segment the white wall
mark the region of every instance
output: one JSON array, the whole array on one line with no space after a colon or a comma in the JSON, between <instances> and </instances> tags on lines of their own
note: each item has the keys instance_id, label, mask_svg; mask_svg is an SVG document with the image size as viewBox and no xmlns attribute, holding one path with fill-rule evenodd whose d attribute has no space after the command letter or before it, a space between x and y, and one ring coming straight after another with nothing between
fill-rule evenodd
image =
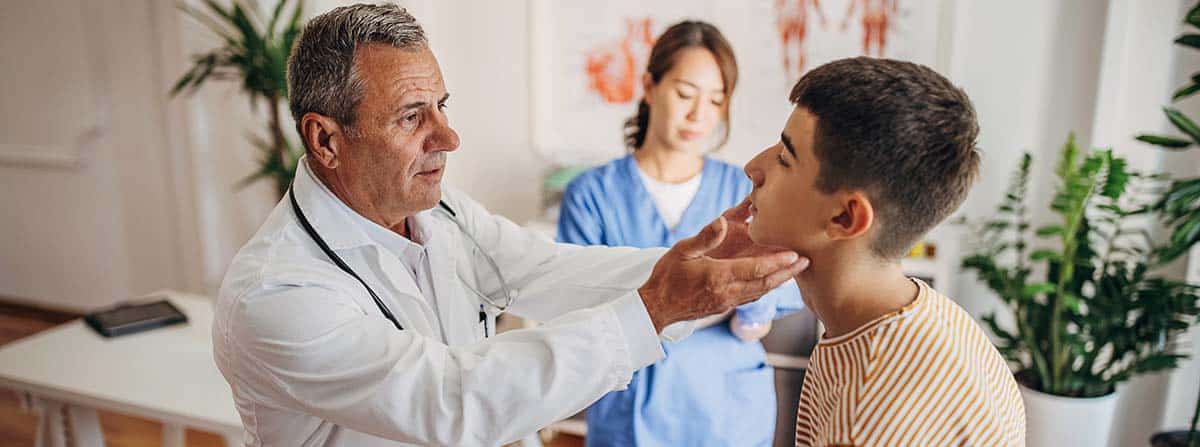
<instances>
[{"instance_id":1,"label":"white wall","mask_svg":"<svg viewBox=\"0 0 1200 447\"><path fill-rule=\"evenodd\" d=\"M0 295L34 299L47 306L86 309L163 287L213 293L229 260L275 203L268 183L237 191L232 185L254 169L257 154L242 136L261 127L234 84L211 84L194 97L168 100L164 93L188 65L188 55L214 47L218 42L201 27L173 9L170 2L131 0L101 4L79 0L59 0L25 8L35 10L59 3L87 18L86 34L34 35L0 27L0 40L50 48L44 39L61 38L79 53L68 56L96 62L85 77L103 87L79 93L98 96L106 126L79 166L63 168L0 161ZM984 2L949 0L956 18L954 50L948 74L973 97L982 125L981 141L985 154L982 178L962 210L973 217L990 214L1003 193L1021 151L1032 151L1038 164L1032 195L1047 197L1053 186L1050 165L1069 131L1075 131L1082 145L1101 141L1146 163L1161 163L1155 154L1130 142L1131 132L1164 125L1156 110L1186 70L1155 71L1171 64L1170 39L1177 31L1180 0L1085 0ZM530 0L490 1L403 0L426 26L452 93L451 121L462 137L462 148L452 155L446 181L519 223L539 214L541 177L550 166L532 150L530 131ZM1131 440L1154 428L1162 413L1174 425L1195 392L1199 366L1194 361L1171 382L1169 410L1153 409L1124 429ZM999 302L969 275L961 275L954 286L958 300L975 315L999 309ZM61 62L51 52L30 51L30 69L51 69ZM39 91L58 85L31 85L19 104L39 108ZM6 82L37 80L6 64L1 75ZM1181 156L1167 165L1196 173L1195 157ZM347 1L310 0L310 16ZM1146 399L1164 403L1167 388L1160 379ZM743 163L755 149L736 148L724 156ZM16 142L16 129L0 126L0 145ZM1114 16L1130 31L1111 40ZM32 143L61 143L53 132ZM0 5L0 16L13 14L14 4ZM81 113L63 105L62 116L79 117Z\"/></svg>"},{"instance_id":2,"label":"white wall","mask_svg":"<svg viewBox=\"0 0 1200 447\"><path fill-rule=\"evenodd\" d=\"M39 3L7 3L0 7L2 49L4 121L0 121L0 151L7 156L0 160L0 254L0 296L34 299L44 306L81 310L110 303L142 291L182 282L183 269L171 247L178 235L172 222L170 198L173 188L166 173L170 151L165 147L161 108L163 84L153 58L155 35L153 16L157 2L129 0L122 9L79 0L58 0ZM79 126L96 124L91 132ZM54 154L67 156L57 163Z\"/></svg>"}]
</instances>

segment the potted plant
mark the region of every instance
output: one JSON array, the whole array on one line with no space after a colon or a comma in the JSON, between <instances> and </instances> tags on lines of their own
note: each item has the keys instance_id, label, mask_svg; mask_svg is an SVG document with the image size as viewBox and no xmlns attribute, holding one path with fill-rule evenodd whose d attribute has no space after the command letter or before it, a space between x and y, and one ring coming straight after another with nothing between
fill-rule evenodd
<instances>
[{"instance_id":1,"label":"potted plant","mask_svg":"<svg viewBox=\"0 0 1200 447\"><path fill-rule=\"evenodd\" d=\"M1200 431L1197 430L1197 424L1200 419L1200 393L1198 393L1196 404L1189 429L1185 431L1181 430L1161 432L1157 433L1151 437L1151 447L1195 447L1200 446Z\"/></svg>"},{"instance_id":2,"label":"potted plant","mask_svg":"<svg viewBox=\"0 0 1200 447\"><path fill-rule=\"evenodd\" d=\"M193 66L176 83L171 91L172 97L184 92L193 93L209 80L223 80L240 82L242 91L249 96L251 107L257 110L260 102L265 103L267 114L266 138L252 133L248 138L262 153L257 171L240 182L243 186L260 179L269 178L274 180L277 192L281 197L290 185L298 161L303 151L298 145L291 143L285 135L280 107L287 99L286 66L290 50L301 29L302 2L296 2L288 19L282 20L290 0L280 0L267 20L254 8L244 7L236 0L228 7L223 7L214 0L205 0L207 13L181 3L178 8L208 28L223 40L223 45L206 53L193 56Z\"/></svg>"},{"instance_id":3,"label":"potted plant","mask_svg":"<svg viewBox=\"0 0 1200 447\"><path fill-rule=\"evenodd\" d=\"M1163 252L1162 256L1167 260L1173 260L1187 253L1186 249L1200 240L1200 176L1175 180L1154 208L1176 226L1170 237L1178 250ZM1169 121L1185 138L1156 135L1141 135L1136 139L1170 150L1184 150L1200 145L1200 125L1174 107L1166 106L1164 112ZM1200 396L1198 394L1189 429L1155 434L1150 441L1153 447L1200 447L1200 432L1197 428L1197 423L1200 419ZM1200 2L1189 10L1184 20L1186 32L1175 40L1175 44L1190 49L1200 49L1200 35L1195 32L1200 29ZM1179 88L1172 97L1172 103L1194 96L1200 90L1200 72L1193 72L1188 83Z\"/></svg>"},{"instance_id":4,"label":"potted plant","mask_svg":"<svg viewBox=\"0 0 1200 447\"><path fill-rule=\"evenodd\" d=\"M1199 287L1153 274L1168 259L1162 254L1185 250L1196 242L1173 238L1160 246L1151 238L1145 224L1161 194L1155 189L1162 177L1142 175L1128 170L1125 160L1108 150L1080 151L1072 135L1063 147L1056 172L1058 183L1050 207L1057 221L1034 229L1029 217L1026 194L1032 157L1025 153L1008 192L992 218L981 223L976 249L963 260L963 269L975 271L1006 304L1015 327L1009 330L992 313L982 320L996 336L998 350L1014 365L1025 403L1028 423L1027 440L1030 446L1106 445L1115 409L1115 387L1136 375L1175 368L1182 355L1172 352L1168 342L1187 329L1200 310L1197 306ZM1178 229L1180 222L1167 220L1168 230Z\"/></svg>"}]
</instances>

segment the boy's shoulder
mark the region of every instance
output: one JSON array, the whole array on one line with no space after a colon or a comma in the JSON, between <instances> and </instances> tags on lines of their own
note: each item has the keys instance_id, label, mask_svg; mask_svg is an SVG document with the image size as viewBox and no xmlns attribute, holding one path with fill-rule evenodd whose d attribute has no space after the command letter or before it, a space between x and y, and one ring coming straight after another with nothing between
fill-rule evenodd
<instances>
[{"instance_id":1,"label":"boy's shoulder","mask_svg":"<svg viewBox=\"0 0 1200 447\"><path fill-rule=\"evenodd\" d=\"M921 342L930 349L945 346L954 349L949 354L961 354L975 357L982 355L990 357L994 353L996 358L1002 360L983 329L973 317L955 301L924 283L920 283L922 295L917 299L925 302L901 311L898 318L894 319L894 324L907 330L886 331L903 343L916 343Z\"/></svg>"}]
</instances>

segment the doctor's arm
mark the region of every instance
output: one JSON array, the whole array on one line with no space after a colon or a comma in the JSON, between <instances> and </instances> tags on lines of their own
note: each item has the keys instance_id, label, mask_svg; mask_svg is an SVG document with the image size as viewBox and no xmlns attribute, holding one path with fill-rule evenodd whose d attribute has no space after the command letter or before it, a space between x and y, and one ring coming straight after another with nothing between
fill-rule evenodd
<instances>
[{"instance_id":1,"label":"doctor's arm","mask_svg":"<svg viewBox=\"0 0 1200 447\"><path fill-rule=\"evenodd\" d=\"M513 312L541 322L570 311L600 305L636 290L659 330L663 329L662 322L671 323L690 320L726 311L732 307L757 298L807 267L807 261L790 252L761 251L742 245L726 245L727 235L745 238L744 231L730 233L731 224L722 219L704 228L697 236L681 241L669 250L595 246L585 247L549 242L501 217L493 215L477 203L463 196L451 198L465 227L497 262L517 292L518 298L512 307ZM684 325L678 333L687 332L691 328Z\"/></svg>"},{"instance_id":2,"label":"doctor's arm","mask_svg":"<svg viewBox=\"0 0 1200 447\"><path fill-rule=\"evenodd\" d=\"M389 439L418 444L449 445L493 445L510 442L579 411L608 392L628 385L632 372L663 358L658 335L666 325L724 311L759 297L808 266L791 252L734 260L710 259L703 254L720 244L725 226L711 224L698 236L681 242L662 256L642 285L635 290L592 287L591 293L616 297L590 308L568 312L536 328L517 330L470 344L451 347L411 330L397 331L389 321L360 307L363 290L333 267L281 269L304 273L290 280L279 278L230 298L232 302L221 306L222 324L215 327L214 337L221 337L217 362L233 386L265 405L313 415L348 428Z\"/></svg>"},{"instance_id":3,"label":"doctor's arm","mask_svg":"<svg viewBox=\"0 0 1200 447\"><path fill-rule=\"evenodd\" d=\"M235 383L271 406L311 414L345 427L388 439L423 445L496 445L514 441L554 421L576 413L606 393L626 385L633 371L661 359L662 353L654 325L636 294L628 294L607 304L574 312L535 328L509 332L470 345L451 347L410 330L397 331L387 320L365 311L344 295L353 291L353 284L342 287L285 285L238 298L225 334L234 357Z\"/></svg>"}]
</instances>

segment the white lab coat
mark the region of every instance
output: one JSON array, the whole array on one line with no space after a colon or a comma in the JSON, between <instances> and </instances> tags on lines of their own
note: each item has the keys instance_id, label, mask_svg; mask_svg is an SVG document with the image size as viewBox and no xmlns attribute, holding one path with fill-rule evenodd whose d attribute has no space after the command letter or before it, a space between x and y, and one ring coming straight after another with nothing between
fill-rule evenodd
<instances>
[{"instance_id":1,"label":"white lab coat","mask_svg":"<svg viewBox=\"0 0 1200 447\"><path fill-rule=\"evenodd\" d=\"M659 338L635 289L643 283L662 250L574 246L551 243L489 212L463 194L447 189L442 195L465 227L494 259L519 297L508 312L545 323L537 328L508 332L485 340L478 314L480 300L462 285L463 278L478 278L471 269L489 269L448 214L429 210L414 216L426 236L437 306L435 312L399 260L369 238L349 208L320 184L302 162L293 187L304 214L325 240L377 293L405 329L399 332L382 314L364 287L333 264L302 229L286 196L232 262L219 293L213 329L214 358L231 388L244 425L246 445L311 446L443 445L448 446L496 445L515 441L553 422L576 413L611 390L624 388L633 372L664 357ZM477 291L496 290L495 284L476 284Z\"/></svg>"}]
</instances>

